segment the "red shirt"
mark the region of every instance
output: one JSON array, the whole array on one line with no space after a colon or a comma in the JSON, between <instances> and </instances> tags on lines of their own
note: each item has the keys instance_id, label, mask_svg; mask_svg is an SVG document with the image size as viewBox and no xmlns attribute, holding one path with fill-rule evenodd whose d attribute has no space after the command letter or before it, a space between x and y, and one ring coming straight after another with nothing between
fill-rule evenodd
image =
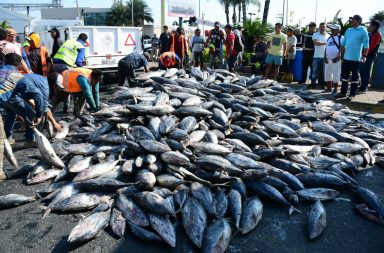
<instances>
[{"instance_id":1,"label":"red shirt","mask_svg":"<svg viewBox=\"0 0 384 253\"><path fill-rule=\"evenodd\" d=\"M235 36L234 32L229 32L231 33L227 35L225 42L226 50L228 56L228 52L230 47L230 41L233 41L233 49L231 53L231 56L234 56L238 53L235 50L234 46L235 42Z\"/></svg>"}]
</instances>

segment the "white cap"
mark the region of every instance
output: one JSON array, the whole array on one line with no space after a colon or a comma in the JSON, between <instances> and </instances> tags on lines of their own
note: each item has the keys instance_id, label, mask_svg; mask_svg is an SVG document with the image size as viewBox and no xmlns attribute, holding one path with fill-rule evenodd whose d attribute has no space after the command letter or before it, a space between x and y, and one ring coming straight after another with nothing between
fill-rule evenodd
<instances>
[{"instance_id":1,"label":"white cap","mask_svg":"<svg viewBox=\"0 0 384 253\"><path fill-rule=\"evenodd\" d=\"M56 82L56 85L61 88L64 89L63 82L63 76L60 74L58 74Z\"/></svg>"},{"instance_id":2,"label":"white cap","mask_svg":"<svg viewBox=\"0 0 384 253\"><path fill-rule=\"evenodd\" d=\"M329 27L330 29L339 30L341 29L340 25L336 24L333 24L329 25Z\"/></svg>"}]
</instances>

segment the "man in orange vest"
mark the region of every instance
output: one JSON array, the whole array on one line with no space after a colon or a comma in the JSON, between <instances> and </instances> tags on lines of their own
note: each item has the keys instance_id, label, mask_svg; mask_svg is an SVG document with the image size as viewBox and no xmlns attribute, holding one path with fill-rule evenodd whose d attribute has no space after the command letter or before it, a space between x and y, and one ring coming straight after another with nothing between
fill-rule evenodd
<instances>
[{"instance_id":1,"label":"man in orange vest","mask_svg":"<svg viewBox=\"0 0 384 253\"><path fill-rule=\"evenodd\" d=\"M182 35L183 32L181 27L178 27L175 33L171 35L170 42L170 51L174 53L179 57L181 62L183 62L184 57L187 55L187 51L188 49L184 35Z\"/></svg>"},{"instance_id":2,"label":"man in orange vest","mask_svg":"<svg viewBox=\"0 0 384 253\"><path fill-rule=\"evenodd\" d=\"M61 74L53 73L57 78L49 78L48 80L53 83L49 84L54 87L54 93L53 97L51 101L52 109L53 113L60 102L65 102L69 93L73 93L74 107L74 112L75 118L81 117L85 104L85 100L87 102L93 112L99 111L100 98L99 100L99 83L102 78L102 72L96 69L94 70L83 68L75 68L63 71Z\"/></svg>"},{"instance_id":3,"label":"man in orange vest","mask_svg":"<svg viewBox=\"0 0 384 253\"><path fill-rule=\"evenodd\" d=\"M161 69L165 70L169 68L181 68L181 61L178 55L172 52L166 52L162 54L161 55L159 58L159 64L158 68Z\"/></svg>"},{"instance_id":4,"label":"man in orange vest","mask_svg":"<svg viewBox=\"0 0 384 253\"><path fill-rule=\"evenodd\" d=\"M40 38L39 34L35 33L32 33L27 39L30 45L29 52L27 53L29 64L30 62L31 70L32 72L43 76L48 76L49 71L51 63L51 61L47 48L43 46L41 46L40 42Z\"/></svg>"}]
</instances>

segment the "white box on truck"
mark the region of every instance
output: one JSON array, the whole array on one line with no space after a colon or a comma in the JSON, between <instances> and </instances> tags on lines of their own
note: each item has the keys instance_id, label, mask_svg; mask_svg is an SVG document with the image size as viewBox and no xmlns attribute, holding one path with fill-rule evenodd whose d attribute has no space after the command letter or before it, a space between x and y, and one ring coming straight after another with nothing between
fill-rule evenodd
<instances>
[{"instance_id":1,"label":"white box on truck","mask_svg":"<svg viewBox=\"0 0 384 253\"><path fill-rule=\"evenodd\" d=\"M60 36L63 41L70 39L76 39L80 33L84 33L88 35L88 45L86 47L86 54L84 68L101 69L105 72L113 72L117 71L117 65L119 60L134 51L142 52L142 46L141 42L142 34L142 27L125 27L103 26L69 26L67 27L59 27ZM47 47L50 53L52 49L53 40L48 32L41 32L40 35L42 45Z\"/></svg>"}]
</instances>

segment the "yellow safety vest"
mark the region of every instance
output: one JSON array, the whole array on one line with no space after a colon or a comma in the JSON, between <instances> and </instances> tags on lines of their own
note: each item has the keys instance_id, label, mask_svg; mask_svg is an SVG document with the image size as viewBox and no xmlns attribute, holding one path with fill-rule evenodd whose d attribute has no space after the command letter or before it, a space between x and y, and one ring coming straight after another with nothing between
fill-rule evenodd
<instances>
[{"instance_id":1,"label":"yellow safety vest","mask_svg":"<svg viewBox=\"0 0 384 253\"><path fill-rule=\"evenodd\" d=\"M91 69L81 68L75 68L64 71L62 74L63 78L63 83L64 91L71 93L81 92L82 91L80 86L76 79L77 79L78 76L83 76L87 78L89 83L91 84L90 80L92 71Z\"/></svg>"},{"instance_id":2,"label":"yellow safety vest","mask_svg":"<svg viewBox=\"0 0 384 253\"><path fill-rule=\"evenodd\" d=\"M77 58L78 52L78 50L84 48L84 46L79 42L74 39L72 40L67 40L59 49L53 58L56 59L62 60L68 64L69 66L76 67L75 63Z\"/></svg>"}]
</instances>

